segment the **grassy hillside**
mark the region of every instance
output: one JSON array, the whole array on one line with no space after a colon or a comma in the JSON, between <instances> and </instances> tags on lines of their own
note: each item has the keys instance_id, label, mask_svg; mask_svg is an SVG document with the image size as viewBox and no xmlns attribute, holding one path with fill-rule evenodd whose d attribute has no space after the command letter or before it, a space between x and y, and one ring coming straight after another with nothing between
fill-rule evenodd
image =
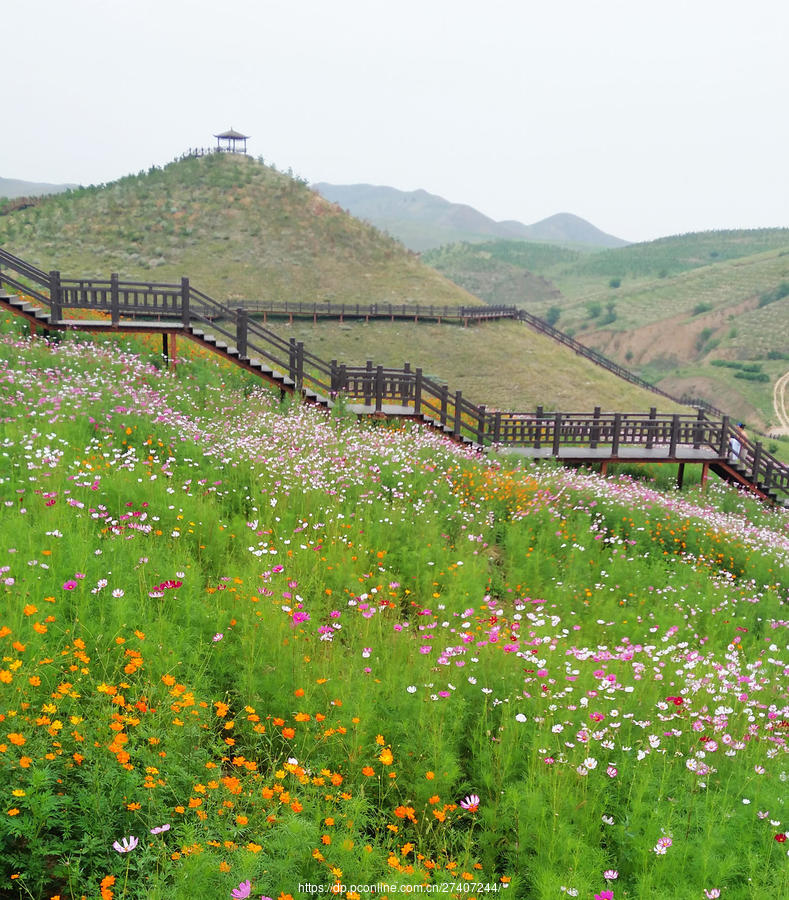
<instances>
[{"instance_id":1,"label":"grassy hillside","mask_svg":"<svg viewBox=\"0 0 789 900\"><path fill-rule=\"evenodd\" d=\"M0 244L44 269L57 268L69 276L107 276L115 270L124 278L170 282L188 274L194 285L221 300L247 299L448 304L478 304L482 301L443 277L387 236L349 216L298 181L244 156L218 154L201 158L187 159L100 187L92 187L45 199L37 207L0 215ZM630 386L546 339L514 324L463 330L451 327L392 325L321 324L318 328L299 326L292 332L320 357L355 363L369 359L399 365L406 359L479 402L509 410L542 404L548 409L646 409L655 404L664 412L674 408L652 394ZM567 262L578 258L578 253L550 246L512 242L505 249L512 260ZM535 280L544 292L546 282Z\"/></svg>"},{"instance_id":2,"label":"grassy hillside","mask_svg":"<svg viewBox=\"0 0 789 900\"><path fill-rule=\"evenodd\" d=\"M0 323L0 427L4 464L0 472L0 785L0 892L5 897L176 900L254 896L292 900L313 888L358 900L376 884L382 900L422 888L456 899L479 893L546 900L562 896L775 899L789 895L784 787L787 774L787 518L712 484L708 494L663 492L652 481L482 459L416 427L382 427L285 404L233 370L192 354L173 376L141 343L28 340L10 323Z\"/></svg>"},{"instance_id":3,"label":"grassy hillside","mask_svg":"<svg viewBox=\"0 0 789 900\"><path fill-rule=\"evenodd\" d=\"M469 247L445 248L424 257L439 270L491 302L511 301L555 323L558 327L671 392L702 397L763 429L774 426L772 385L786 370L784 358L789 337L789 229L769 229L688 235L592 254L563 254L522 250L508 242ZM749 379L713 362L732 361L761 366Z\"/></svg>"},{"instance_id":4,"label":"grassy hillside","mask_svg":"<svg viewBox=\"0 0 789 900\"><path fill-rule=\"evenodd\" d=\"M294 337L325 360L334 358L358 365L372 358L377 364L400 367L407 361L458 391L473 402L504 410L530 410L541 404L547 410L586 411L598 406L607 411L640 411L655 406L662 412L688 412L688 408L679 406L654 393L631 384L518 322L503 321L467 327L446 324L380 323L347 322L343 324L323 322L319 324L275 322L270 320L267 327L287 338Z\"/></svg>"},{"instance_id":5,"label":"grassy hillside","mask_svg":"<svg viewBox=\"0 0 789 900\"><path fill-rule=\"evenodd\" d=\"M395 241L342 212L299 181L243 155L215 154L204 157L186 159L105 185L72 191L45 199L39 206L0 216L0 245L46 269L57 268L73 277L106 275L113 270L126 278L172 282L187 274L196 286L220 300L239 298L280 300L468 304L479 302L426 266Z\"/></svg>"}]
</instances>

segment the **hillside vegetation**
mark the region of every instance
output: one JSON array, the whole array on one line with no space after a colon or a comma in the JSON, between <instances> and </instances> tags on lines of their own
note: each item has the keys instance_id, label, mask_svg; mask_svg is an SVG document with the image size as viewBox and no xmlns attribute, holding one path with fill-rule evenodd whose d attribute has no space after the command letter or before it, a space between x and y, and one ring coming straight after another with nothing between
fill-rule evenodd
<instances>
[{"instance_id":1,"label":"hillside vegetation","mask_svg":"<svg viewBox=\"0 0 789 900\"><path fill-rule=\"evenodd\" d=\"M114 270L127 279L174 281L187 274L196 287L232 305L234 299L321 302L471 305L484 302L443 277L389 237L350 216L306 187L304 183L244 156L219 154L187 159L109 184L43 199L37 207L0 215L0 245L45 269L58 268L67 276L107 277ZM679 409L663 398L634 387L515 322L469 328L348 323L287 326L269 323L275 330L295 336L320 357L358 364L370 359L382 364L400 365L407 360L478 403L512 411L542 404L547 409L591 410L595 405L607 410L635 411L657 406L663 413ZM575 259L573 251L515 242L510 252L529 246L549 259Z\"/></svg>"},{"instance_id":2,"label":"hillside vegetation","mask_svg":"<svg viewBox=\"0 0 789 900\"><path fill-rule=\"evenodd\" d=\"M787 776L787 518L712 484L708 494L661 492L653 481L481 458L415 426L379 425L280 401L237 370L192 353L170 374L143 341L30 340L10 320L0 324L0 427L4 464L0 472L0 784L0 894L9 897L150 900L260 897L293 900L313 888L358 900L375 884L381 900L424 888L454 899L480 893L547 900L562 896L748 900L789 895L784 787Z\"/></svg>"},{"instance_id":3,"label":"hillside vegetation","mask_svg":"<svg viewBox=\"0 0 789 900\"><path fill-rule=\"evenodd\" d=\"M440 382L446 383L452 391L462 390L464 396L475 404L508 411L527 411L541 404L546 410L591 411L596 405L607 411L646 411L652 406L665 413L689 413L690 409L617 377L571 350L534 331L520 322L505 320L464 327L458 325L398 322L393 323L350 321L341 324L334 322L293 322L268 320L267 328L285 337L293 337L324 359L352 360L362 365L368 358L382 365L400 367L407 361Z\"/></svg>"},{"instance_id":4,"label":"hillside vegetation","mask_svg":"<svg viewBox=\"0 0 789 900\"><path fill-rule=\"evenodd\" d=\"M176 281L187 274L198 288L222 301L236 298L284 301L319 301L425 303L460 305L480 302L423 264L392 239L345 214L299 180L243 155L214 154L199 158L188 158L101 186L85 188L46 198L38 206L0 216L0 245L47 270L56 268L71 276L106 277L113 270L128 279Z\"/></svg>"},{"instance_id":5,"label":"hillside vegetation","mask_svg":"<svg viewBox=\"0 0 789 900\"><path fill-rule=\"evenodd\" d=\"M789 229L766 229L693 234L589 254L504 242L473 246L459 245L424 254L424 260L491 303L510 302L520 305L674 394L698 396L764 429L776 424L771 387L785 371L789 333ZM739 370L720 363L742 363Z\"/></svg>"}]
</instances>

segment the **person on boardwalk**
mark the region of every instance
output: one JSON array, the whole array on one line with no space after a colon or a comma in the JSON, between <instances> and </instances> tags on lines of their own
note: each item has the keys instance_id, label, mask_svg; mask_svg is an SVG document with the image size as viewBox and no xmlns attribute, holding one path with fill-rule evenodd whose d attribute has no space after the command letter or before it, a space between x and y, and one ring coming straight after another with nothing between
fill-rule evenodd
<instances>
[{"instance_id":1,"label":"person on boardwalk","mask_svg":"<svg viewBox=\"0 0 789 900\"><path fill-rule=\"evenodd\" d=\"M740 462L743 455L743 442L746 438L744 423L738 422L730 437L729 446L729 455L731 463L736 463Z\"/></svg>"}]
</instances>

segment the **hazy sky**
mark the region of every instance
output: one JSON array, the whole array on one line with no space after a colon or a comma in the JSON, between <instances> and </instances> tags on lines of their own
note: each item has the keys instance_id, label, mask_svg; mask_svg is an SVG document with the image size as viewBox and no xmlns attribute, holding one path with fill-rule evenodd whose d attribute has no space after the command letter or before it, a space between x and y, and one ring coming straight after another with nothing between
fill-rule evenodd
<instances>
[{"instance_id":1,"label":"hazy sky","mask_svg":"<svg viewBox=\"0 0 789 900\"><path fill-rule=\"evenodd\" d=\"M33 181L99 183L170 161L190 147L214 145L214 133L233 127L251 136L248 152L315 182L380 184L407 190L422 188L454 202L470 204L491 217L531 223L558 212L573 212L619 238L641 240L689 231L740 227L789 226L789 2L774 0L372 0L2 0L0 176Z\"/></svg>"}]
</instances>

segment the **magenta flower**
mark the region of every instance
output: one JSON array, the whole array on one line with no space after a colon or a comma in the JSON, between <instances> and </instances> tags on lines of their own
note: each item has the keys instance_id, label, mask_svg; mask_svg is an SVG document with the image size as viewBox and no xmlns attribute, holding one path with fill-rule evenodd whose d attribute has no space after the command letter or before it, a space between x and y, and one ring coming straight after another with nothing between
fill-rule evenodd
<instances>
[{"instance_id":1,"label":"magenta flower","mask_svg":"<svg viewBox=\"0 0 789 900\"><path fill-rule=\"evenodd\" d=\"M251 890L251 883L249 879L240 883L237 888L233 889L231 892L232 897L236 900L244 900L250 896Z\"/></svg>"},{"instance_id":2,"label":"magenta flower","mask_svg":"<svg viewBox=\"0 0 789 900\"><path fill-rule=\"evenodd\" d=\"M213 642L218 642L222 640L224 635L222 634L224 633L216 633L213 638Z\"/></svg>"},{"instance_id":3,"label":"magenta flower","mask_svg":"<svg viewBox=\"0 0 789 900\"><path fill-rule=\"evenodd\" d=\"M68 591L74 590L77 586L77 582L74 580L67 580L63 585L63 589Z\"/></svg>"},{"instance_id":4,"label":"magenta flower","mask_svg":"<svg viewBox=\"0 0 789 900\"><path fill-rule=\"evenodd\" d=\"M113 843L113 847L119 854L128 853L136 847L138 843L138 839L131 834L128 838L124 837L120 841L116 841Z\"/></svg>"},{"instance_id":5,"label":"magenta flower","mask_svg":"<svg viewBox=\"0 0 789 900\"><path fill-rule=\"evenodd\" d=\"M479 796L475 794L471 794L460 801L461 808L470 812L474 812L478 809L480 802Z\"/></svg>"},{"instance_id":6,"label":"magenta flower","mask_svg":"<svg viewBox=\"0 0 789 900\"><path fill-rule=\"evenodd\" d=\"M594 900L613 900L614 896L613 891L609 890L605 890L597 894L594 895Z\"/></svg>"}]
</instances>

